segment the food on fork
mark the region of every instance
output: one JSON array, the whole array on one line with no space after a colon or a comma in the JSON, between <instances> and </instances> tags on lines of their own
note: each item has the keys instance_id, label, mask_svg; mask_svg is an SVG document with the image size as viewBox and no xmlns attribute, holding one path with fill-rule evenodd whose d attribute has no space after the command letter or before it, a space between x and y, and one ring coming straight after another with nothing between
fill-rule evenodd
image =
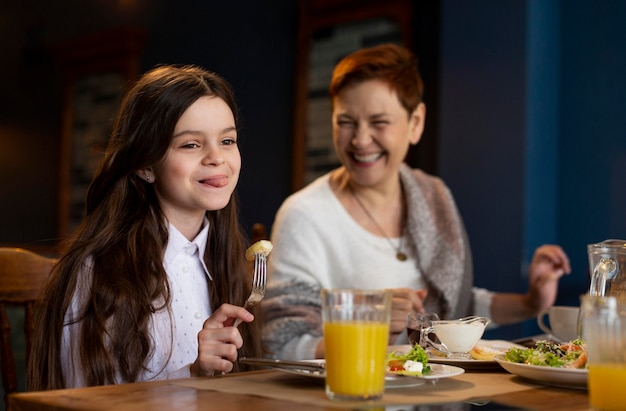
<instances>
[{"instance_id":1,"label":"food on fork","mask_svg":"<svg viewBox=\"0 0 626 411\"><path fill-rule=\"evenodd\" d=\"M429 374L431 370L428 364L428 356L425 350L417 343L412 349L406 353L390 352L387 357L386 364L387 372L394 374L413 376L421 376L425 374Z\"/></svg>"},{"instance_id":2,"label":"food on fork","mask_svg":"<svg viewBox=\"0 0 626 411\"><path fill-rule=\"evenodd\" d=\"M245 257L249 261L253 261L256 254L262 254L266 256L272 251L273 247L272 243L268 240L260 240L251 245L246 251Z\"/></svg>"}]
</instances>

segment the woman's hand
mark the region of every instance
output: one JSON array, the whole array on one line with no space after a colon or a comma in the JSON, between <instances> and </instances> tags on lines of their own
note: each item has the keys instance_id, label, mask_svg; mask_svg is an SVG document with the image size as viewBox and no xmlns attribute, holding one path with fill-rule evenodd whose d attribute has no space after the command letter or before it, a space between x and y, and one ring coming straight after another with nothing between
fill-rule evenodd
<instances>
[{"instance_id":1,"label":"woman's hand","mask_svg":"<svg viewBox=\"0 0 626 411\"><path fill-rule=\"evenodd\" d=\"M423 302L427 294L427 290L423 289L417 290L406 288L400 288L398 289L390 289L393 297L392 302L390 329L390 344L393 344L399 335L406 330L407 320L407 314L412 311L423 313L424 311Z\"/></svg>"},{"instance_id":2,"label":"woman's hand","mask_svg":"<svg viewBox=\"0 0 626 411\"><path fill-rule=\"evenodd\" d=\"M238 329L233 326L235 319L239 318L245 322L250 322L254 320L254 316L243 307L227 304L223 304L204 322L202 330L198 334L198 358L191 368L191 375L213 375L215 372L222 373L230 372L233 368L233 364L237 359L237 351L243 344L243 339Z\"/></svg>"},{"instance_id":3,"label":"woman's hand","mask_svg":"<svg viewBox=\"0 0 626 411\"><path fill-rule=\"evenodd\" d=\"M529 270L529 290L527 296L527 305L536 313L553 305L556 299L558 288L558 280L565 274L569 274L571 271L570 263L567 254L557 245L544 245L536 249Z\"/></svg>"}]
</instances>

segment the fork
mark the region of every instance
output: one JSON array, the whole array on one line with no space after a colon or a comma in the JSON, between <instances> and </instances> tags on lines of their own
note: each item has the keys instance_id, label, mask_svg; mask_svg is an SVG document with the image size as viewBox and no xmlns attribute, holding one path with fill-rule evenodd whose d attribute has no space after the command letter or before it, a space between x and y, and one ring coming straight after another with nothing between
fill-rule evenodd
<instances>
[{"instance_id":1,"label":"fork","mask_svg":"<svg viewBox=\"0 0 626 411\"><path fill-rule=\"evenodd\" d=\"M265 254L261 253L256 253L254 263L254 273L251 293L246 302L243 308L249 309L261 302L264 296L267 282L267 259ZM233 326L236 327L241 323L241 319L237 318Z\"/></svg>"}]
</instances>

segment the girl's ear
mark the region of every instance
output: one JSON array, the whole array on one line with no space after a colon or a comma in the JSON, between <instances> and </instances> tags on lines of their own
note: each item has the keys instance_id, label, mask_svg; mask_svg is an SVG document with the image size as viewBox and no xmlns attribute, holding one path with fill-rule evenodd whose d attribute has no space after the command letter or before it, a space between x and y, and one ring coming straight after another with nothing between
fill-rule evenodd
<instances>
[{"instance_id":1,"label":"girl's ear","mask_svg":"<svg viewBox=\"0 0 626 411\"><path fill-rule=\"evenodd\" d=\"M151 167L148 167L148 168L137 170L136 173L139 177L149 183L154 183L155 179L153 171Z\"/></svg>"},{"instance_id":2,"label":"girl's ear","mask_svg":"<svg viewBox=\"0 0 626 411\"><path fill-rule=\"evenodd\" d=\"M424 129L426 110L426 107L424 103L419 103L419 104L411 115L410 122L410 144L413 145L417 144L420 140Z\"/></svg>"}]
</instances>

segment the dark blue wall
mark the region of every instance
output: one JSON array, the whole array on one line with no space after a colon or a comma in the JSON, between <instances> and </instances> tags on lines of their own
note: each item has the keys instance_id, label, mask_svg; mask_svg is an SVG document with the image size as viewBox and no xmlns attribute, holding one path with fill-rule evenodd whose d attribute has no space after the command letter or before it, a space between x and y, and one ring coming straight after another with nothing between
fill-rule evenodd
<instances>
[{"instance_id":1,"label":"dark blue wall","mask_svg":"<svg viewBox=\"0 0 626 411\"><path fill-rule=\"evenodd\" d=\"M626 176L623 170L626 159L626 85L623 76L626 71L626 2L569 0L565 2L536 0L482 1L445 0L443 4L442 21L439 173L450 185L466 222L473 249L477 285L504 291L525 291L527 282L526 270L534 248L543 243L560 243L571 258L573 273L561 281L557 304L578 305L578 296L588 288L586 244L607 238L626 238ZM510 338L538 331L532 320L520 326L506 327L490 335Z\"/></svg>"},{"instance_id":2,"label":"dark blue wall","mask_svg":"<svg viewBox=\"0 0 626 411\"><path fill-rule=\"evenodd\" d=\"M560 111L559 214L558 231L560 240L571 252L571 258L578 276L587 276L586 244L601 241L608 238L626 238L626 26L626 2L620 0L588 2L578 0L570 2L562 10L563 35L560 86ZM576 283L567 278L564 289L570 293L562 296L563 300L575 300Z\"/></svg>"}]
</instances>

